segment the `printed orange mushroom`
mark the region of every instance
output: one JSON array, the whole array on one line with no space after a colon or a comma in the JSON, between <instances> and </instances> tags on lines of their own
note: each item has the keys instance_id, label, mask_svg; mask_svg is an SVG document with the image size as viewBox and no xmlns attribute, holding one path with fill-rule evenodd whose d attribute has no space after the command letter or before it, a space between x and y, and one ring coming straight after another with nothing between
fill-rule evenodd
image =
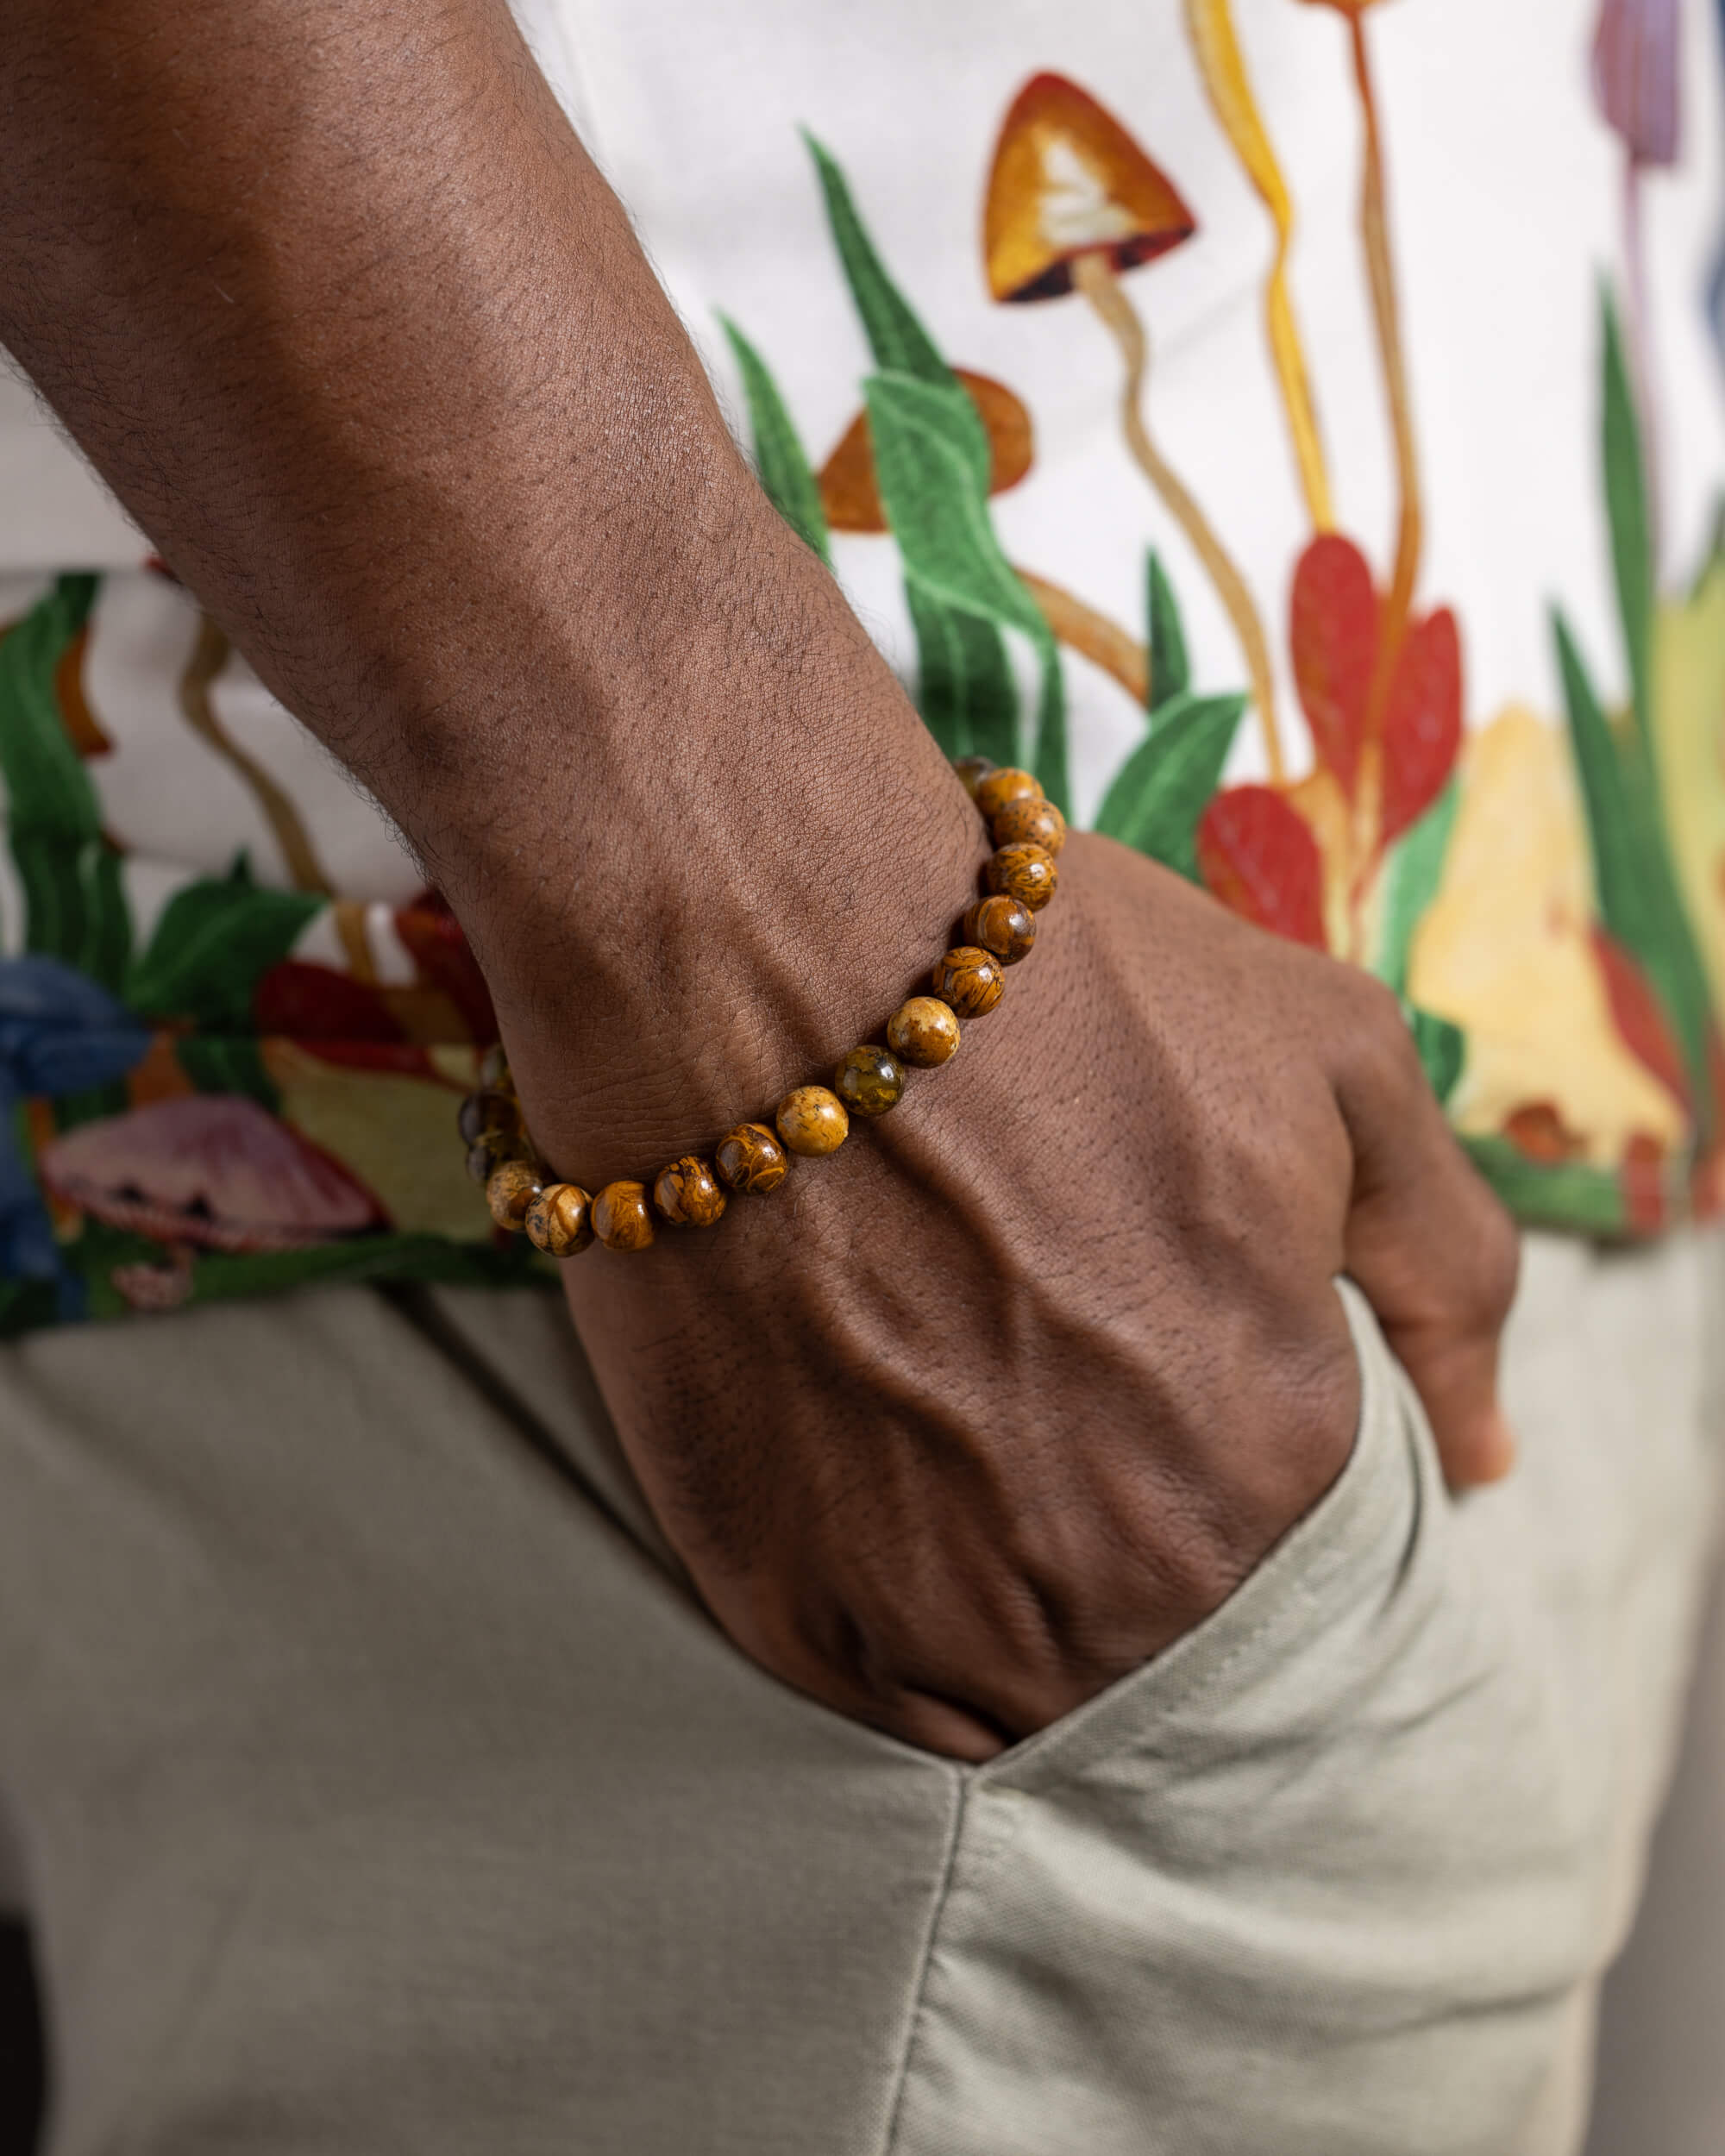
<instances>
[{"instance_id":1,"label":"printed orange mushroom","mask_svg":"<svg viewBox=\"0 0 1725 2156\"><path fill-rule=\"evenodd\" d=\"M166 1099L67 1131L42 1147L36 1162L43 1188L61 1203L113 1227L131 1232L166 1245L166 1265L116 1267L113 1283L135 1307L164 1307L183 1299L191 1286L191 1251L198 1248L231 1253L285 1250L343 1238L387 1225L376 1201L343 1168L252 1100L236 1095L191 1094Z\"/></svg>"},{"instance_id":2,"label":"printed orange mushroom","mask_svg":"<svg viewBox=\"0 0 1725 2156\"><path fill-rule=\"evenodd\" d=\"M1044 72L1024 85L1003 121L990 172L984 209L983 254L991 294L1001 304L1035 304L1077 291L1088 301L1119 348L1126 369L1121 420L1128 448L1197 553L1224 603L1241 643L1264 736L1270 777L1283 776L1268 645L1245 584L1197 503L1155 446L1141 408L1150 356L1144 323L1119 281L1124 273L1166 254L1194 235L1196 220L1173 184L1113 116L1078 85L1061 75Z\"/></svg>"},{"instance_id":3,"label":"printed orange mushroom","mask_svg":"<svg viewBox=\"0 0 1725 2156\"><path fill-rule=\"evenodd\" d=\"M859 411L830 454L819 476L820 497L829 526L836 531L879 535L888 528L878 491L868 414ZM987 430L990 451L988 492L991 497L1018 485L1030 471L1033 459L1032 426L1029 412L1011 388L991 378L957 368L954 375L977 409Z\"/></svg>"}]
</instances>

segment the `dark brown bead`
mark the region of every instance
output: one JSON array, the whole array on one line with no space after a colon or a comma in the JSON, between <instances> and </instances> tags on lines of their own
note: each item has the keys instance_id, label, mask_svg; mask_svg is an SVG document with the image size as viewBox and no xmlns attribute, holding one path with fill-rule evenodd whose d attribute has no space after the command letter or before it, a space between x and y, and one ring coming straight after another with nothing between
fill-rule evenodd
<instances>
[{"instance_id":1,"label":"dark brown bead","mask_svg":"<svg viewBox=\"0 0 1725 2156\"><path fill-rule=\"evenodd\" d=\"M1057 856L1065 843L1068 828L1063 813L1052 802L1023 796L1009 803L992 818L991 831L996 848L1026 841L1038 845L1052 856Z\"/></svg>"},{"instance_id":2,"label":"dark brown bead","mask_svg":"<svg viewBox=\"0 0 1725 2156\"><path fill-rule=\"evenodd\" d=\"M950 1006L960 1018L969 1019L987 1013L999 1002L1006 981L999 960L979 946L963 945L949 950L933 969L932 982L934 996Z\"/></svg>"},{"instance_id":3,"label":"dark brown bead","mask_svg":"<svg viewBox=\"0 0 1725 2156\"><path fill-rule=\"evenodd\" d=\"M588 1193L573 1183L554 1183L542 1189L528 1206L523 1224L530 1239L541 1251L557 1258L573 1256L586 1249L594 1238L591 1219L591 1200Z\"/></svg>"},{"instance_id":4,"label":"dark brown bead","mask_svg":"<svg viewBox=\"0 0 1725 2156\"><path fill-rule=\"evenodd\" d=\"M653 1201L662 1216L672 1225L704 1227L714 1225L724 1213L727 1199L707 1162L692 1154L676 1160L661 1171L653 1185Z\"/></svg>"},{"instance_id":5,"label":"dark brown bead","mask_svg":"<svg viewBox=\"0 0 1725 2156\"><path fill-rule=\"evenodd\" d=\"M796 1087L781 1100L775 1112L775 1125L779 1136L792 1152L806 1156L819 1156L836 1151L848 1136L849 1119L845 1106L834 1093L822 1086L810 1085Z\"/></svg>"},{"instance_id":6,"label":"dark brown bead","mask_svg":"<svg viewBox=\"0 0 1725 2156\"><path fill-rule=\"evenodd\" d=\"M467 1173L474 1181L482 1186L486 1183L499 1162L488 1144L481 1141L468 1147L466 1157Z\"/></svg>"},{"instance_id":7,"label":"dark brown bead","mask_svg":"<svg viewBox=\"0 0 1725 2156\"><path fill-rule=\"evenodd\" d=\"M1042 787L1033 774L1019 768L1007 767L990 771L976 786L974 799L985 820L991 822L1011 801L1020 799L1042 799Z\"/></svg>"},{"instance_id":8,"label":"dark brown bead","mask_svg":"<svg viewBox=\"0 0 1725 2156\"><path fill-rule=\"evenodd\" d=\"M638 1181L621 1180L606 1184L591 1200L590 1219L593 1232L604 1247L618 1251L637 1251L649 1246L655 1239L646 1186Z\"/></svg>"},{"instance_id":9,"label":"dark brown bead","mask_svg":"<svg viewBox=\"0 0 1725 2156\"><path fill-rule=\"evenodd\" d=\"M979 784L996 768L991 759L979 755L970 755L954 760L953 768L970 797L975 799Z\"/></svg>"},{"instance_id":10,"label":"dark brown bead","mask_svg":"<svg viewBox=\"0 0 1725 2156\"><path fill-rule=\"evenodd\" d=\"M957 1051L960 1043L960 1025L949 1006L932 996L917 996L902 1004L886 1028L889 1045L904 1062L920 1068L935 1068L947 1062Z\"/></svg>"},{"instance_id":11,"label":"dark brown bead","mask_svg":"<svg viewBox=\"0 0 1725 2156\"><path fill-rule=\"evenodd\" d=\"M457 1118L458 1130L462 1139L470 1145L495 1136L514 1132L518 1127L518 1109L513 1099L495 1091L482 1091L467 1096L461 1104Z\"/></svg>"},{"instance_id":12,"label":"dark brown bead","mask_svg":"<svg viewBox=\"0 0 1725 2156\"><path fill-rule=\"evenodd\" d=\"M976 902L965 912L961 931L966 941L985 949L1007 966L1018 962L1028 954L1035 941L1036 924L1034 914L1019 900L1005 894L993 894Z\"/></svg>"},{"instance_id":13,"label":"dark brown bead","mask_svg":"<svg viewBox=\"0 0 1725 2156\"><path fill-rule=\"evenodd\" d=\"M500 1043L493 1043L485 1050L480 1062L479 1072L480 1086L485 1089L497 1091L513 1091L512 1082L506 1056Z\"/></svg>"},{"instance_id":14,"label":"dark brown bead","mask_svg":"<svg viewBox=\"0 0 1725 2156\"><path fill-rule=\"evenodd\" d=\"M904 1089L906 1072L899 1059L887 1049L868 1043L849 1051L836 1068L832 1087L849 1111L871 1118L884 1114L898 1104Z\"/></svg>"},{"instance_id":15,"label":"dark brown bead","mask_svg":"<svg viewBox=\"0 0 1725 2156\"><path fill-rule=\"evenodd\" d=\"M1023 842L1000 848L986 863L985 878L992 892L1013 897L1032 912L1041 911L1054 895L1059 873L1054 859L1041 845Z\"/></svg>"},{"instance_id":16,"label":"dark brown bead","mask_svg":"<svg viewBox=\"0 0 1725 2156\"><path fill-rule=\"evenodd\" d=\"M786 1152L775 1133L760 1123L747 1123L736 1127L720 1141L715 1154L715 1168L720 1178L736 1193L766 1194L776 1188L784 1180L789 1168Z\"/></svg>"},{"instance_id":17,"label":"dark brown bead","mask_svg":"<svg viewBox=\"0 0 1725 2156\"><path fill-rule=\"evenodd\" d=\"M499 1226L517 1232L523 1229L528 1207L543 1187L543 1180L536 1167L524 1159L506 1160L494 1169L486 1186L486 1203L493 1221Z\"/></svg>"}]
</instances>

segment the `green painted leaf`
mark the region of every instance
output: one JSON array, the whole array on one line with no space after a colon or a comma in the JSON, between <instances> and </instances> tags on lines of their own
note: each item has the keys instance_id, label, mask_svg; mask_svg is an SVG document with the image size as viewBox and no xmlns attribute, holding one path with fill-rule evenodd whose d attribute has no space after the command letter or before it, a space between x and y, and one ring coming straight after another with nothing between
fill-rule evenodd
<instances>
[{"instance_id":1,"label":"green painted leaf","mask_svg":"<svg viewBox=\"0 0 1725 2156\"><path fill-rule=\"evenodd\" d=\"M1459 801L1459 783L1453 775L1432 806L1393 847L1385 871L1385 894L1380 942L1374 968L1379 977L1400 995L1405 993L1411 943L1417 926L1436 896Z\"/></svg>"},{"instance_id":2,"label":"green painted leaf","mask_svg":"<svg viewBox=\"0 0 1725 2156\"><path fill-rule=\"evenodd\" d=\"M905 589L919 649L919 710L948 757L981 754L998 763L1014 764L1019 755L1018 693L1001 633L992 620L941 602L914 578L906 578Z\"/></svg>"},{"instance_id":3,"label":"green painted leaf","mask_svg":"<svg viewBox=\"0 0 1725 2156\"><path fill-rule=\"evenodd\" d=\"M99 581L94 576L62 576L0 642L0 764L10 848L25 900L24 948L85 970L110 989L120 986L133 933L116 855L103 833L97 795L62 722L55 695L54 669L89 617Z\"/></svg>"},{"instance_id":4,"label":"green painted leaf","mask_svg":"<svg viewBox=\"0 0 1725 2156\"><path fill-rule=\"evenodd\" d=\"M227 880L204 879L176 893L164 910L147 948L131 968L126 1000L148 1017L187 1018L213 1033L245 1034L252 1030L252 1000L260 975L287 956L304 928L327 901L322 895L259 887L242 855Z\"/></svg>"},{"instance_id":5,"label":"green painted leaf","mask_svg":"<svg viewBox=\"0 0 1725 2156\"><path fill-rule=\"evenodd\" d=\"M1462 1140L1471 1161L1509 1210L1524 1223L1602 1237L1621 1236L1628 1231L1628 1212L1619 1180L1607 1170L1575 1162L1546 1164L1532 1161L1506 1138L1469 1135Z\"/></svg>"},{"instance_id":6,"label":"green painted leaf","mask_svg":"<svg viewBox=\"0 0 1725 2156\"><path fill-rule=\"evenodd\" d=\"M1152 716L1172 698L1184 693L1189 688L1189 664L1180 610L1158 555L1152 548L1147 557L1146 590L1149 659L1146 703Z\"/></svg>"},{"instance_id":7,"label":"green painted leaf","mask_svg":"<svg viewBox=\"0 0 1725 2156\"><path fill-rule=\"evenodd\" d=\"M1197 699L1188 693L1164 704L1155 730L1127 757L1111 783L1096 818L1095 829L1132 846L1197 882L1195 835L1204 810L1217 790L1247 699L1241 693Z\"/></svg>"},{"instance_id":8,"label":"green painted leaf","mask_svg":"<svg viewBox=\"0 0 1725 2156\"><path fill-rule=\"evenodd\" d=\"M1418 1006L1408 1005L1406 1010L1408 1025L1429 1083L1440 1104L1446 1104L1460 1077L1465 1061L1466 1036L1453 1022Z\"/></svg>"},{"instance_id":9,"label":"green painted leaf","mask_svg":"<svg viewBox=\"0 0 1725 2156\"><path fill-rule=\"evenodd\" d=\"M738 364L750 411L755 465L762 488L782 517L820 558L830 562L829 535L817 479L774 378L757 350L730 318L721 314L719 317Z\"/></svg>"},{"instance_id":10,"label":"green painted leaf","mask_svg":"<svg viewBox=\"0 0 1725 2156\"><path fill-rule=\"evenodd\" d=\"M844 175L831 154L806 129L804 138L815 161L831 232L857 310L879 370L902 373L937 385L953 385L951 372L912 308L889 277L856 210ZM986 442L986 431L972 407L973 423Z\"/></svg>"},{"instance_id":11,"label":"green painted leaf","mask_svg":"<svg viewBox=\"0 0 1725 2156\"><path fill-rule=\"evenodd\" d=\"M1615 309L1608 290L1602 287L1602 451L1614 575L1635 717L1647 754L1653 755L1653 724L1652 705L1652 642L1654 601L1654 580L1646 477L1635 403Z\"/></svg>"},{"instance_id":12,"label":"green painted leaf","mask_svg":"<svg viewBox=\"0 0 1725 2156\"><path fill-rule=\"evenodd\" d=\"M1711 1019L1709 988L1668 854L1652 773L1638 732L1622 742L1608 723L1574 638L1560 612L1553 621L1573 752L1587 817L1598 908L1605 928L1640 962L1683 1052L1703 1140L1711 1134L1713 1114L1708 1042Z\"/></svg>"},{"instance_id":13,"label":"green painted leaf","mask_svg":"<svg viewBox=\"0 0 1725 2156\"><path fill-rule=\"evenodd\" d=\"M918 599L1022 631L1037 646L1042 674L1032 766L1050 798L1064 810L1070 806L1064 697L1057 645L1041 611L1008 563L999 545L988 510L988 448L971 401L962 389L890 373L872 377L864 385L880 495L909 581L919 587Z\"/></svg>"},{"instance_id":14,"label":"green painted leaf","mask_svg":"<svg viewBox=\"0 0 1725 2156\"><path fill-rule=\"evenodd\" d=\"M223 1033L197 1032L182 1036L175 1044L177 1061L196 1090L201 1093L245 1095L274 1113L280 1108L279 1092L266 1069L260 1044L255 1037Z\"/></svg>"}]
</instances>

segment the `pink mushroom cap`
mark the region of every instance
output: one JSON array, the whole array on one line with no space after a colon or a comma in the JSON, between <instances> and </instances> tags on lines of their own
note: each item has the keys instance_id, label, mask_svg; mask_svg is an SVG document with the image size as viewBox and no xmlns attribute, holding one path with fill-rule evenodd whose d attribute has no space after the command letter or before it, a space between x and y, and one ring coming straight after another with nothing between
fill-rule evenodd
<instances>
[{"instance_id":1,"label":"pink mushroom cap","mask_svg":"<svg viewBox=\"0 0 1725 2156\"><path fill-rule=\"evenodd\" d=\"M237 1095L194 1094L167 1099L75 1128L43 1145L36 1160L42 1183L52 1196L107 1224L158 1240L232 1252L276 1250L313 1244L387 1225L377 1201L336 1162L254 1101Z\"/></svg>"}]
</instances>

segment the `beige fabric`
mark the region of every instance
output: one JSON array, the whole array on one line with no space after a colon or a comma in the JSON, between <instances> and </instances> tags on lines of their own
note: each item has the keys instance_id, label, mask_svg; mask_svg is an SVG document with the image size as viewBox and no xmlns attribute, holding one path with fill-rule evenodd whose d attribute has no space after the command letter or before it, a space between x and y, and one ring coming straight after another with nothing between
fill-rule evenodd
<instances>
[{"instance_id":1,"label":"beige fabric","mask_svg":"<svg viewBox=\"0 0 1725 2156\"><path fill-rule=\"evenodd\" d=\"M1627 1258L1536 1241L1512 1340L1509 1395L1527 1450L1515 1482L1453 1506L1400 1377L1357 1311L1368 1400L1355 1457L1333 1493L1210 1624L1078 1714L979 1773L922 1757L789 1695L731 1653L662 1564L554 1302L469 1294L392 1301L358 1289L30 1341L0 1354L0 1786L41 1935L58 2049L57 2153L599 2152L611 2156L1204 2156L1205 2152L1560 2156L1581 2133L1594 1981L1625 1927L1672 1735L1713 1513L1716 1429L1703 1398L1722 1282L1719 1245L1686 1241Z\"/></svg>"}]
</instances>

